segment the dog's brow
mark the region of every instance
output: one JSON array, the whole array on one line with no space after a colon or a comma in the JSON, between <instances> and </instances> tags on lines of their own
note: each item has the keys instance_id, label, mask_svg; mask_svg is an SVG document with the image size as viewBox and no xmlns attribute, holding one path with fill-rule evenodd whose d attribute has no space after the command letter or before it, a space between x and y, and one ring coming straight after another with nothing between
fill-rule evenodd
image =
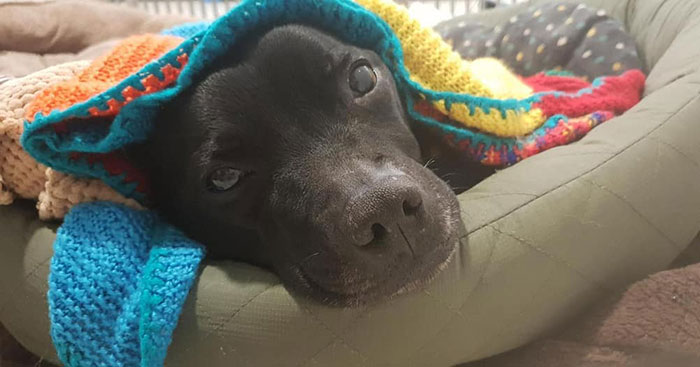
<instances>
[{"instance_id":1,"label":"dog's brow","mask_svg":"<svg viewBox=\"0 0 700 367\"><path fill-rule=\"evenodd\" d=\"M206 155L207 161L214 162L234 162L247 154L238 144L234 145L220 146L210 150Z\"/></svg>"},{"instance_id":2,"label":"dog's brow","mask_svg":"<svg viewBox=\"0 0 700 367\"><path fill-rule=\"evenodd\" d=\"M224 132L222 131L218 136L210 137L207 142L203 144L210 157L214 159L219 159L236 153L241 147L241 142L235 132L228 130Z\"/></svg>"},{"instance_id":3,"label":"dog's brow","mask_svg":"<svg viewBox=\"0 0 700 367\"><path fill-rule=\"evenodd\" d=\"M334 72L349 65L351 61L352 57L351 52L346 49L334 48L328 51L327 56L330 62L330 68L329 72Z\"/></svg>"}]
</instances>

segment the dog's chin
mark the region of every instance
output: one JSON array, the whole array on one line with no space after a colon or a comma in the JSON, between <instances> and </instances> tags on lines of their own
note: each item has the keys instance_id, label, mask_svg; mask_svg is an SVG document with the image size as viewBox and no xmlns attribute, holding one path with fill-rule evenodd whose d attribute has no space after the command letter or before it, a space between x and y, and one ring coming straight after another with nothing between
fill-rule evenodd
<instances>
[{"instance_id":1,"label":"dog's chin","mask_svg":"<svg viewBox=\"0 0 700 367\"><path fill-rule=\"evenodd\" d=\"M435 278L442 270L446 268L456 252L457 239L456 238L447 246L441 246L430 254L430 258L421 259L419 264L403 274L390 279L384 279L377 281L364 281L342 287L325 285L324 281L312 279L303 269L298 267L290 269L287 274L293 278L284 281L293 291L326 305L334 307L350 308L366 306L386 301L398 295L414 291L424 286Z\"/></svg>"},{"instance_id":2,"label":"dog's chin","mask_svg":"<svg viewBox=\"0 0 700 367\"><path fill-rule=\"evenodd\" d=\"M285 283L292 291L326 305L334 307L351 308L366 306L386 301L398 295L415 291L423 287L433 280L442 270L446 268L455 255L464 228L459 217L459 210L457 206L457 209L451 208L446 211L444 224L446 236L443 242L434 246L432 250L425 253L419 258L395 266L387 265L386 277L379 279L357 279L347 282L330 281L326 279L316 279L307 272L300 266L288 266L277 271Z\"/></svg>"}]
</instances>

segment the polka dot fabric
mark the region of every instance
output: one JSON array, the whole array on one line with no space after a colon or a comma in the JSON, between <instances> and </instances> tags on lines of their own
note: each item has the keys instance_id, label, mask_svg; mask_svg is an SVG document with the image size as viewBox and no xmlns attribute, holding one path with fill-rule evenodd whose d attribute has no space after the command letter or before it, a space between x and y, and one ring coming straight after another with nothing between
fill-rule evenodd
<instances>
[{"instance_id":1,"label":"polka dot fabric","mask_svg":"<svg viewBox=\"0 0 700 367\"><path fill-rule=\"evenodd\" d=\"M597 23L589 29L586 35L574 52L567 65L566 69L576 74L592 77L599 75L617 75L631 68L633 69L642 67L634 42L625 31L620 22L612 19L607 19Z\"/></svg>"},{"instance_id":2,"label":"polka dot fabric","mask_svg":"<svg viewBox=\"0 0 700 367\"><path fill-rule=\"evenodd\" d=\"M504 24L494 27L489 27L462 19L451 20L436 27L438 31L454 48L463 58L495 57L502 60L519 75L528 76L547 70L565 70L592 80L600 76L619 75L629 70L643 68L633 40L626 32L622 23L609 17L605 12L582 4L556 2L528 8L525 12L512 17Z\"/></svg>"}]
</instances>

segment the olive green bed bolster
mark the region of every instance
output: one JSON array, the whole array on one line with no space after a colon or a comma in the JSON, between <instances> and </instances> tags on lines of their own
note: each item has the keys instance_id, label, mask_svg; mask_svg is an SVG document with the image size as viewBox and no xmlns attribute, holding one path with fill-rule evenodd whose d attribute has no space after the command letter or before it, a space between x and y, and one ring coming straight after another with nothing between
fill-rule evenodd
<instances>
[{"instance_id":1,"label":"olive green bed bolster","mask_svg":"<svg viewBox=\"0 0 700 367\"><path fill-rule=\"evenodd\" d=\"M624 21L636 40L650 73L643 101L622 116L601 125L575 144L554 148L501 171L460 196L463 219L468 230L451 265L423 290L403 295L381 305L358 309L327 308L289 294L273 274L241 263L210 263L204 267L185 307L168 356L167 366L347 366L446 367L496 354L525 344L558 327L599 299L647 275L664 269L700 232L700 0L642 0L616 1L588 0ZM56 362L50 339L46 300L48 268L55 226L38 221L33 203L18 203L0 209L0 320L15 337L32 352ZM525 7L516 6L478 15L481 22L497 24Z\"/></svg>"}]
</instances>

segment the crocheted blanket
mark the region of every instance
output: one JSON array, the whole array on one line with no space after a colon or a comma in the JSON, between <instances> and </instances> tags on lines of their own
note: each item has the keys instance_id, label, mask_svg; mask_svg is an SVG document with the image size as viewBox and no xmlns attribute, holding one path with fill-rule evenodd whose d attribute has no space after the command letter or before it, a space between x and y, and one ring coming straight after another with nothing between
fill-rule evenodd
<instances>
[{"instance_id":1,"label":"crocheted blanket","mask_svg":"<svg viewBox=\"0 0 700 367\"><path fill-rule=\"evenodd\" d=\"M145 141L153 132L152 123L161 106L193 83L208 67L249 32L259 32L285 23L300 23L317 27L349 43L375 51L390 68L411 117L443 135L447 143L485 165L509 165L543 150L578 139L590 129L633 106L640 99L645 77L638 69L620 75L600 78L590 83L580 78L540 73L526 79L515 75L495 59L464 61L437 34L413 21L404 9L387 0L245 0L226 15L204 29L193 25L194 35L184 40L179 34L132 36L72 78L53 84L40 92L26 110L26 122L20 142L26 151L40 163L58 171L81 178L98 179L125 197L143 203L148 195L148 179L125 159L121 149L132 143ZM94 203L74 206L59 231L52 263L49 298L53 340L62 361L68 366L161 366L179 313L203 255L202 248L152 214L116 204Z\"/></svg>"},{"instance_id":2,"label":"crocheted blanket","mask_svg":"<svg viewBox=\"0 0 700 367\"><path fill-rule=\"evenodd\" d=\"M439 131L451 145L483 164L501 166L511 164L549 148L577 140L595 126L626 110L638 102L646 79L640 70L630 70L619 76L601 77L589 83L580 78L542 73L521 79L496 59L464 60L432 30L421 26L409 17L405 10L386 0L334 1L329 2L276 0L260 4L244 2L209 28L184 41L178 37L147 35L130 38L92 65L75 79L54 85L40 93L27 111L27 126L22 138L23 147L41 163L70 174L99 178L125 196L143 200L147 190L146 179L119 154L120 149L129 144L146 140L151 131L151 122L161 106L191 84L216 58L230 48L250 29L263 30L282 23L303 23L313 25L357 46L374 50L390 67L411 117Z\"/></svg>"}]
</instances>

